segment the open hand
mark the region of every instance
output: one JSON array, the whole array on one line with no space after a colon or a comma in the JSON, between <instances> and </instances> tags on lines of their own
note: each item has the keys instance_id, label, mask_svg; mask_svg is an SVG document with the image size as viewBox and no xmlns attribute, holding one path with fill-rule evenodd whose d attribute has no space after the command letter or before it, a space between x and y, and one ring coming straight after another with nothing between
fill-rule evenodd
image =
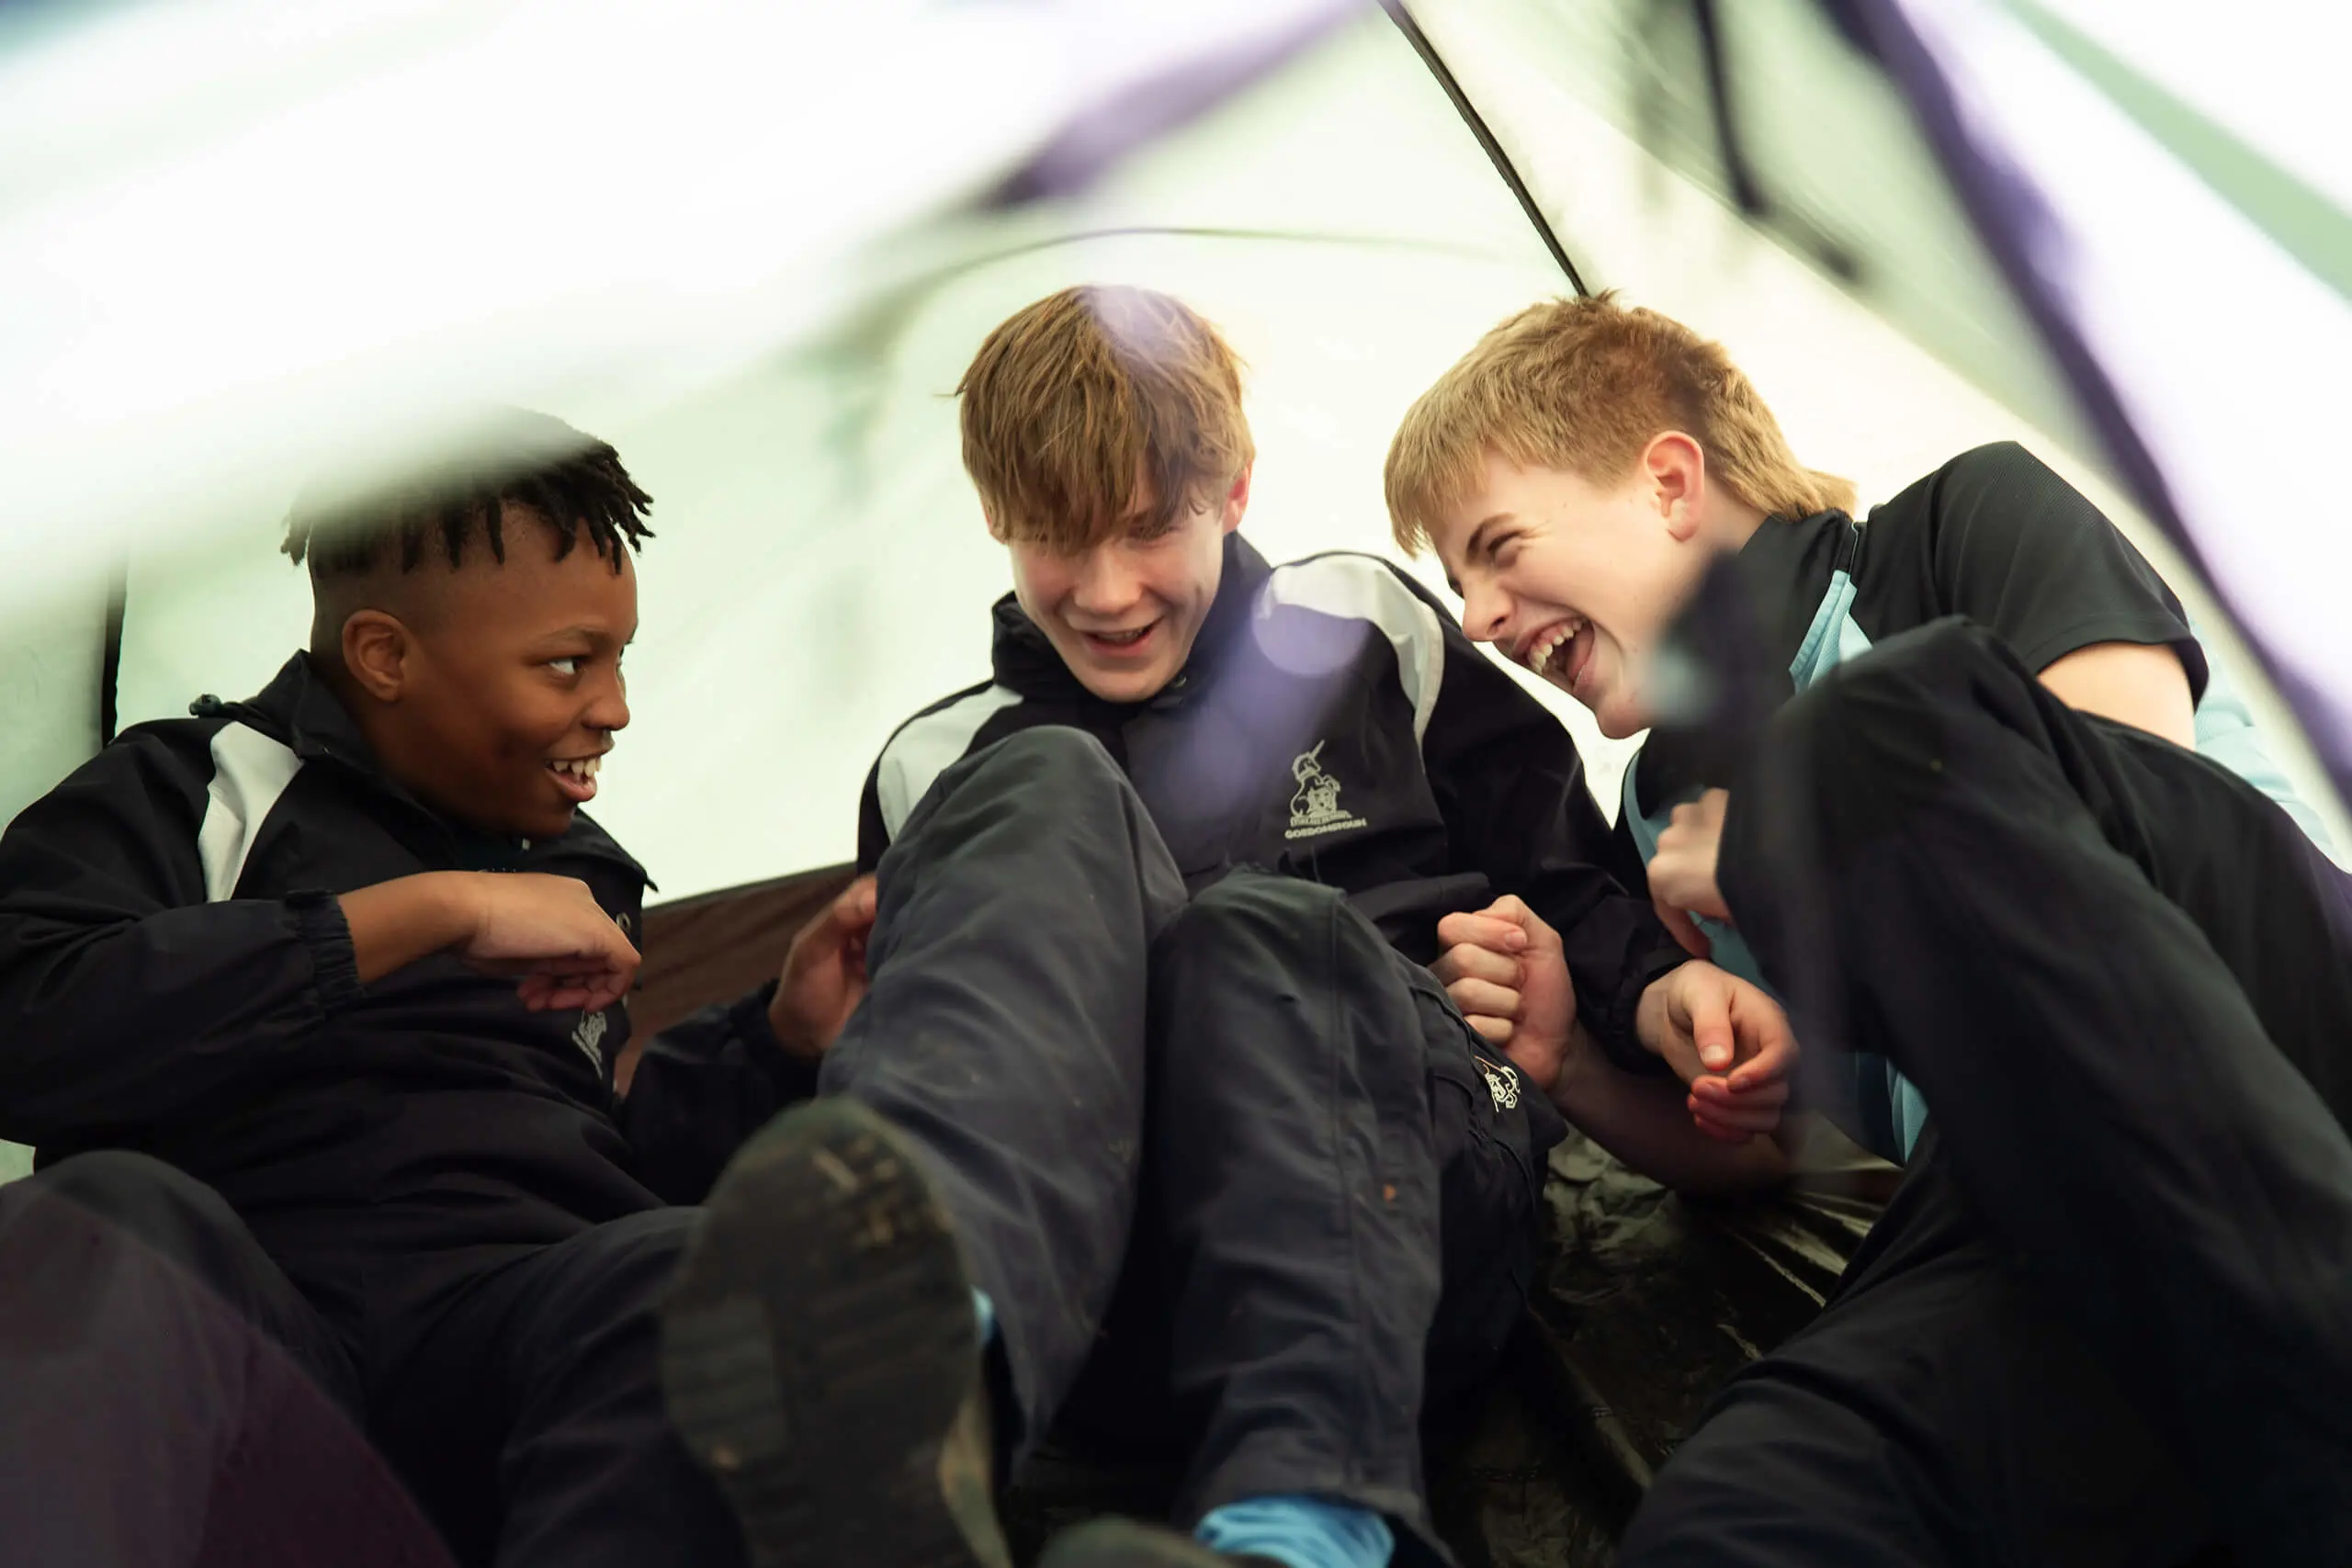
<instances>
[{"instance_id":1,"label":"open hand","mask_svg":"<svg viewBox=\"0 0 2352 1568\"><path fill-rule=\"evenodd\" d=\"M1516 896L1506 896L1478 913L1454 913L1440 919L1438 936L1445 950L1431 969L1473 1029L1501 1051L1539 1090L1550 1096L1560 1079L1572 1043L1577 1012L1575 993L1559 935Z\"/></svg>"},{"instance_id":2,"label":"open hand","mask_svg":"<svg viewBox=\"0 0 2352 1568\"><path fill-rule=\"evenodd\" d=\"M869 990L865 948L877 915L877 880L870 874L857 877L797 934L786 955L769 1015L775 1036L787 1052L805 1056L822 1055Z\"/></svg>"},{"instance_id":3,"label":"open hand","mask_svg":"<svg viewBox=\"0 0 2352 1568\"><path fill-rule=\"evenodd\" d=\"M640 954L583 882L572 877L536 873L482 874L468 875L462 884L465 914L460 939L450 950L466 964L482 973L518 977L520 998L533 1010L601 1010L625 997L641 963Z\"/></svg>"},{"instance_id":4,"label":"open hand","mask_svg":"<svg viewBox=\"0 0 2352 1568\"><path fill-rule=\"evenodd\" d=\"M1690 918L1697 914L1730 923L1730 913L1717 885L1717 865L1728 794L1721 788L1706 790L1698 801L1674 807L1669 826L1660 834L1656 852L1646 869L1653 901L1663 923L1687 951L1702 959L1711 953L1711 942Z\"/></svg>"},{"instance_id":5,"label":"open hand","mask_svg":"<svg viewBox=\"0 0 2352 1568\"><path fill-rule=\"evenodd\" d=\"M1701 1131L1725 1142L1741 1143L1777 1127L1789 1094L1788 1077L1798 1049L1782 1009L1760 988L1708 963L1694 960L1681 964L1649 986L1639 999L1635 1030L1644 1045L1664 1060L1690 1090L1687 1105Z\"/></svg>"}]
</instances>

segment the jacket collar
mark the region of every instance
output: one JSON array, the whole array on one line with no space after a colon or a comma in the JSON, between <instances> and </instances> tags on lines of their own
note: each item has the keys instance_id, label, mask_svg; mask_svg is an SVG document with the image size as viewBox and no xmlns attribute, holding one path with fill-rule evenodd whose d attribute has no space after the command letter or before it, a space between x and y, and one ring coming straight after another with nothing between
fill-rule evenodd
<instances>
[{"instance_id":1,"label":"jacket collar","mask_svg":"<svg viewBox=\"0 0 2352 1568\"><path fill-rule=\"evenodd\" d=\"M1819 604L1829 590L1835 570L1844 569L1859 577L1857 533L1846 513L1830 510L1795 522L1767 520L1735 557L1735 565L1755 607L1755 623L1767 643L1760 656L1769 656L1773 668L1787 670L1796 660Z\"/></svg>"},{"instance_id":2,"label":"jacket collar","mask_svg":"<svg viewBox=\"0 0 2352 1568\"><path fill-rule=\"evenodd\" d=\"M424 818L453 840L467 863L519 864L546 848L584 852L622 863L645 877L643 868L584 812L574 812L571 827L559 839L528 842L489 838L433 810L386 772L350 714L306 652L296 652L257 694L242 702L224 704L207 696L190 706L196 716L221 715L277 739L305 761L325 761L356 778L365 787Z\"/></svg>"},{"instance_id":3,"label":"jacket collar","mask_svg":"<svg viewBox=\"0 0 2352 1568\"><path fill-rule=\"evenodd\" d=\"M1715 671L1707 685L1738 705L1776 706L1794 693L1790 674L1818 606L1841 567L1859 577L1860 533L1843 511L1827 511L1793 522L1769 518L1728 561L1714 567L1668 640L1700 669ZM1634 760L1634 806L1651 817L1705 787L1727 784L1746 755L1756 714L1718 714L1687 725L1657 727Z\"/></svg>"},{"instance_id":4,"label":"jacket collar","mask_svg":"<svg viewBox=\"0 0 2352 1568\"><path fill-rule=\"evenodd\" d=\"M1246 634L1250 611L1272 570L1263 558L1237 530L1225 537L1219 589L1182 670L1159 693L1137 705L1112 705L1094 698L1069 671L1044 632L1032 622L1010 592L992 606L992 671L996 682L1025 698L1080 698L1110 708L1169 707L1185 703L1210 682Z\"/></svg>"}]
</instances>

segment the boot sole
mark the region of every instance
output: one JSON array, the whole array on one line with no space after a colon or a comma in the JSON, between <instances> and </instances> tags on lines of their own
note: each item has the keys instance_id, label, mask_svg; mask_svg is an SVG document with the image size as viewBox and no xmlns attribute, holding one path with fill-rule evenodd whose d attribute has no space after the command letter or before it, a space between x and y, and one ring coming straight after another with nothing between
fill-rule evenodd
<instances>
[{"instance_id":1,"label":"boot sole","mask_svg":"<svg viewBox=\"0 0 2352 1568\"><path fill-rule=\"evenodd\" d=\"M978 1385L978 1330L971 1293L945 1215L899 1134L854 1101L823 1100L790 1112L745 1145L718 1182L661 1315L661 1371L668 1415L694 1458L716 1481L736 1511L754 1568L1006 1568L1011 1562L993 1512L991 1462Z\"/></svg>"}]
</instances>

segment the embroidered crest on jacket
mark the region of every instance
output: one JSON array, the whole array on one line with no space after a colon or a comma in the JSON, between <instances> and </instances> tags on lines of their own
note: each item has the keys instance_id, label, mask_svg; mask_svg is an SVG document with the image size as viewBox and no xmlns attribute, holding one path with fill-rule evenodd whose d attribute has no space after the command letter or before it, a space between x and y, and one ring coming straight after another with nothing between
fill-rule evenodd
<instances>
[{"instance_id":1,"label":"embroidered crest on jacket","mask_svg":"<svg viewBox=\"0 0 2352 1568\"><path fill-rule=\"evenodd\" d=\"M585 1055L601 1077L604 1070L604 1055L601 1046L609 1026L605 1014L602 1010L583 1015L571 1034L572 1043Z\"/></svg>"},{"instance_id":2,"label":"embroidered crest on jacket","mask_svg":"<svg viewBox=\"0 0 2352 1568\"><path fill-rule=\"evenodd\" d=\"M1298 786L1290 802L1290 825L1284 838L1295 840L1368 826L1367 820L1344 809L1340 804L1340 784L1337 779L1322 768L1318 756L1329 740L1324 740L1293 761L1292 771Z\"/></svg>"},{"instance_id":3,"label":"embroidered crest on jacket","mask_svg":"<svg viewBox=\"0 0 2352 1568\"><path fill-rule=\"evenodd\" d=\"M1496 1111L1500 1111L1517 1108L1520 1095L1517 1069L1510 1066L1491 1064L1481 1058L1476 1058L1487 1084Z\"/></svg>"}]
</instances>

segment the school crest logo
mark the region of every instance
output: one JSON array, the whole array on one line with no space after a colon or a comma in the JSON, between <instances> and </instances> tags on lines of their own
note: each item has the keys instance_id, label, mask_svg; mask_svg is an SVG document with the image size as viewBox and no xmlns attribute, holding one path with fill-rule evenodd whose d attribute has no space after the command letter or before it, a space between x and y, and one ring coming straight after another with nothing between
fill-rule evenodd
<instances>
[{"instance_id":1,"label":"school crest logo","mask_svg":"<svg viewBox=\"0 0 2352 1568\"><path fill-rule=\"evenodd\" d=\"M572 1043L585 1055L600 1076L604 1070L604 1056L602 1043L608 1031L608 1022L603 1010L583 1015L571 1034Z\"/></svg>"},{"instance_id":2,"label":"school crest logo","mask_svg":"<svg viewBox=\"0 0 2352 1568\"><path fill-rule=\"evenodd\" d=\"M1475 1058L1486 1078L1495 1108L1498 1112L1513 1109L1519 1104L1520 1091L1516 1069L1510 1066L1491 1064L1481 1058Z\"/></svg>"},{"instance_id":3,"label":"school crest logo","mask_svg":"<svg viewBox=\"0 0 2352 1568\"><path fill-rule=\"evenodd\" d=\"M1297 788L1290 802L1290 824L1285 835L1286 840L1296 840L1368 826L1367 820L1346 810L1340 804L1341 785L1319 762L1319 754L1328 743L1327 739L1294 760L1292 771Z\"/></svg>"}]
</instances>

